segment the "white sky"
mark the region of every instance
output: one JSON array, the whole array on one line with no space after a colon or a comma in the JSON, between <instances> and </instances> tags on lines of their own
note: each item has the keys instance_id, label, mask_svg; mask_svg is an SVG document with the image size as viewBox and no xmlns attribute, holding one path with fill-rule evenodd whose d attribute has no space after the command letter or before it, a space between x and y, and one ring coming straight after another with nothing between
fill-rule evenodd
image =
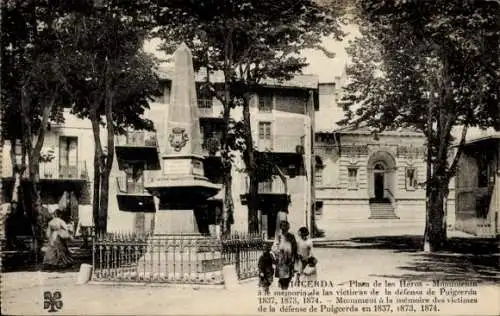
<instances>
[{"instance_id":1,"label":"white sky","mask_svg":"<svg viewBox=\"0 0 500 316\"><path fill-rule=\"evenodd\" d=\"M326 39L322 42L326 49L336 54L335 58L330 59L318 50L305 50L301 55L307 59L309 66L303 69L303 74L313 74L318 75L320 82L335 82L335 77L341 75L348 58L345 48L347 45L349 40L359 35L359 33L354 25L346 25L343 29L347 34L343 41L340 42L333 39ZM162 52L157 50L160 40L156 39L147 42L144 49L148 52L153 53L160 59L165 59L168 57Z\"/></svg>"}]
</instances>

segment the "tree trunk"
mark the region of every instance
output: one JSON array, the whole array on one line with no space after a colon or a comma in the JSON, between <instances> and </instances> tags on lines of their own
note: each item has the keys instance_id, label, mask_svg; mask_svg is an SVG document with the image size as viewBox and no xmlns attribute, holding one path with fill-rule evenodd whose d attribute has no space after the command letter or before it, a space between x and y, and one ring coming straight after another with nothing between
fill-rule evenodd
<instances>
[{"instance_id":1,"label":"tree trunk","mask_svg":"<svg viewBox=\"0 0 500 316\"><path fill-rule=\"evenodd\" d=\"M432 148L432 142L428 140L427 167L426 200L426 224L424 236L424 251L429 252L436 252L441 250L445 247L447 236L445 209L445 205L449 191L449 176L446 169L448 163L447 158L447 154L439 151L437 146ZM437 156L437 159L431 159Z\"/></svg>"},{"instance_id":2,"label":"tree trunk","mask_svg":"<svg viewBox=\"0 0 500 316\"><path fill-rule=\"evenodd\" d=\"M10 198L10 204L15 200L18 204L18 208L20 207L22 211L26 210L25 203L22 190L23 190L22 183L22 176L26 169L26 161L25 152L23 149L23 156L19 164L16 160L16 156L15 151L17 140L11 139L10 141L11 145L10 154L13 174L12 175L14 181L13 185L12 194ZM10 205L8 208L9 213L6 216L6 223L5 236L7 240L8 244L6 246L10 248L16 249L17 245L17 235L18 233L16 229L13 229L9 222L8 218L16 215L12 213L16 211Z\"/></svg>"},{"instance_id":3,"label":"tree trunk","mask_svg":"<svg viewBox=\"0 0 500 316\"><path fill-rule=\"evenodd\" d=\"M113 93L108 83L106 90L105 113L106 119L107 141L107 151L104 166L101 173L101 179L99 209L99 216L101 228L104 233L107 232L108 207L109 195L109 179L114 159L114 129L112 112L113 104Z\"/></svg>"},{"instance_id":4,"label":"tree trunk","mask_svg":"<svg viewBox=\"0 0 500 316\"><path fill-rule=\"evenodd\" d=\"M259 233L258 204L258 181L256 171L254 151L251 127L251 122L249 104L250 93L247 93L243 98L243 117L245 132L245 138L246 148L244 154L246 158L245 161L247 172L249 177L248 208L248 233Z\"/></svg>"},{"instance_id":5,"label":"tree trunk","mask_svg":"<svg viewBox=\"0 0 500 316\"><path fill-rule=\"evenodd\" d=\"M227 101L224 105L223 117L224 125L221 140L223 182L224 190L224 201L222 213L223 220L222 227L222 236L226 237L230 235L231 231L231 226L234 220L233 216L234 204L232 197L232 164L230 154L231 153L228 136L228 130L230 119L230 107ZM229 84L226 81L225 88L225 100L229 100L230 96Z\"/></svg>"},{"instance_id":6,"label":"tree trunk","mask_svg":"<svg viewBox=\"0 0 500 316\"><path fill-rule=\"evenodd\" d=\"M234 221L234 202L232 198L232 169L231 148L229 142L229 136L228 131L230 120L230 112L232 103L231 86L231 75L233 58L232 33L230 30L224 41L225 62L223 71L224 75L224 94L223 98L219 98L224 106L223 115L223 119L224 123L221 140L221 150L223 175L224 197L224 201L222 213L222 231L221 233L223 237L228 237L231 232L231 226ZM207 70L207 81L209 81L208 77L209 73ZM208 51L207 53L207 64L208 62Z\"/></svg>"},{"instance_id":7,"label":"tree trunk","mask_svg":"<svg viewBox=\"0 0 500 316\"><path fill-rule=\"evenodd\" d=\"M42 227L43 219L41 212L42 204L40 192L39 177L39 164L33 161L30 161L29 172L29 178L31 186L30 194L31 208L30 206L31 212L30 216L32 223L32 228L34 240L35 259L37 263L39 257L44 238L44 227Z\"/></svg>"},{"instance_id":8,"label":"tree trunk","mask_svg":"<svg viewBox=\"0 0 500 316\"><path fill-rule=\"evenodd\" d=\"M101 174L101 182L99 196L99 211L98 216L99 228L101 233L106 233L107 231L108 208L109 178L109 173L105 169Z\"/></svg>"},{"instance_id":9,"label":"tree trunk","mask_svg":"<svg viewBox=\"0 0 500 316\"><path fill-rule=\"evenodd\" d=\"M107 217L104 218L100 210L101 180L101 175L104 168L104 156L101 143L100 136L100 123L98 117L94 109L89 115L91 122L93 131L94 143L94 161L93 198L92 202L93 208L93 220L94 224L95 232L98 235L104 234L107 221Z\"/></svg>"},{"instance_id":10,"label":"tree trunk","mask_svg":"<svg viewBox=\"0 0 500 316\"><path fill-rule=\"evenodd\" d=\"M233 214L234 204L232 198L232 182L231 167L227 168L223 168L223 178L224 194L223 217L222 236L227 237L231 234L231 225L233 222Z\"/></svg>"},{"instance_id":11,"label":"tree trunk","mask_svg":"<svg viewBox=\"0 0 500 316\"><path fill-rule=\"evenodd\" d=\"M100 198L99 200L100 192L100 183L101 179L100 172L100 168L101 160L98 154L96 149L94 153L94 164L93 187L92 204L93 218L93 222L96 234L102 234L101 226L102 228L101 222L99 218L99 206Z\"/></svg>"},{"instance_id":12,"label":"tree trunk","mask_svg":"<svg viewBox=\"0 0 500 316\"><path fill-rule=\"evenodd\" d=\"M424 237L425 242L428 243L430 253L442 250L446 243L447 238L446 233L446 224L444 210L447 191L443 186L445 184L435 183L429 189L427 198L428 202L428 216L426 226L426 233Z\"/></svg>"},{"instance_id":13,"label":"tree trunk","mask_svg":"<svg viewBox=\"0 0 500 316\"><path fill-rule=\"evenodd\" d=\"M253 171L249 173L249 184L248 207L248 233L259 233L259 224L258 211L259 207L258 198L259 200L258 191L258 181L255 176Z\"/></svg>"},{"instance_id":14,"label":"tree trunk","mask_svg":"<svg viewBox=\"0 0 500 316\"><path fill-rule=\"evenodd\" d=\"M12 176L14 181L13 186L12 193L10 201L17 201L19 205L24 203L21 198L21 192L22 188L21 183L22 179L22 175L26 169L26 165L25 163L26 157L22 157L20 165L17 163L16 158L15 149L17 145L17 140L11 138L10 142L11 146L10 151L10 155L13 175Z\"/></svg>"}]
</instances>

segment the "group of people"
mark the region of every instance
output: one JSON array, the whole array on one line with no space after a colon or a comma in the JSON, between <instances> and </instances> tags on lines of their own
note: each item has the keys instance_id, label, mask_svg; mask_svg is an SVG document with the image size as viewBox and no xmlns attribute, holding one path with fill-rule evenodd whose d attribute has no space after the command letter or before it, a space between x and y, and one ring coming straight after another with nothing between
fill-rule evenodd
<instances>
[{"instance_id":1,"label":"group of people","mask_svg":"<svg viewBox=\"0 0 500 316\"><path fill-rule=\"evenodd\" d=\"M313 255L313 244L306 227L301 227L298 232L299 238L296 238L290 231L290 224L286 221L280 221L280 231L273 244L266 244L266 248L260 258L258 263L259 273L259 285L267 295L274 278L278 278L279 287L283 290L287 290L294 276L295 276L297 281L314 280L317 278L317 260Z\"/></svg>"}]
</instances>

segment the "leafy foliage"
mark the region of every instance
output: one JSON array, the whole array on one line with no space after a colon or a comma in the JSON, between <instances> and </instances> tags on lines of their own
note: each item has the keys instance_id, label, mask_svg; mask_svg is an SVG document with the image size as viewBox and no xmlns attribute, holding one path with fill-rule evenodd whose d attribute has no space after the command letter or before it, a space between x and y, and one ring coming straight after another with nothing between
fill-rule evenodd
<instances>
[{"instance_id":1,"label":"leafy foliage","mask_svg":"<svg viewBox=\"0 0 500 316\"><path fill-rule=\"evenodd\" d=\"M159 29L157 34L166 41L163 47L167 53L172 53L180 42L186 42L192 50L196 70L206 66L210 72L221 71L232 81L233 95L241 95L247 81L257 83L264 78L290 79L306 65L305 59L297 56L303 49L321 46L322 36L334 35L339 38L342 34L336 17L338 13L326 6L317 5L315 1L282 1L278 3L271 1L238 0L180 1L160 1L158 17Z\"/></svg>"},{"instance_id":2,"label":"leafy foliage","mask_svg":"<svg viewBox=\"0 0 500 316\"><path fill-rule=\"evenodd\" d=\"M366 124L376 132L387 129L412 128L423 132L427 139L427 191L429 216L426 231L433 249L438 249L446 236L443 213L444 200L448 193L448 185L455 172L468 127L499 128L499 41L500 31L498 2L473 0L450 1L405 1L371 0L358 2L357 13L362 37L355 40L348 51L353 60L347 71L350 81L346 87L344 100L349 107L343 124ZM449 153L454 142L453 127L463 127L456 156L450 162Z\"/></svg>"},{"instance_id":3,"label":"leafy foliage","mask_svg":"<svg viewBox=\"0 0 500 316\"><path fill-rule=\"evenodd\" d=\"M64 57L70 48L69 43L70 39L61 25L65 15L63 8L49 1L3 1L2 6L2 70L1 74L2 84L1 92L2 114L2 136L7 139L22 139L24 130L19 128L19 122L23 122L21 112L21 91L23 87L29 99L28 113L30 120L29 130L34 134L40 134L43 107L49 102L55 103L50 112L50 119L57 122L62 121L61 104L67 97L67 87L64 77L69 65Z\"/></svg>"},{"instance_id":4,"label":"leafy foliage","mask_svg":"<svg viewBox=\"0 0 500 316\"><path fill-rule=\"evenodd\" d=\"M435 113L445 110L454 113L453 124L486 127L498 124L498 77L499 73L498 60L498 52L498 17L495 13L495 6L486 4L482 1L460 1L451 6L444 2L408 1L366 1L361 9L365 24L361 26L362 38L357 39L348 50L354 61L347 71L351 81L347 88L347 103L361 105L356 109L351 109L345 122L364 123L381 129L387 127L395 128L413 126L425 132L427 120L427 110L431 91L445 97L446 109L435 108Z\"/></svg>"},{"instance_id":5,"label":"leafy foliage","mask_svg":"<svg viewBox=\"0 0 500 316\"><path fill-rule=\"evenodd\" d=\"M86 14L73 16L71 22L74 26L73 33L75 39L74 48L74 53L71 57L74 61L70 79L74 104L72 112L82 118L89 117L90 109L94 107L99 118L104 114L104 108L106 81L112 89L114 101L113 110L113 121L116 133L124 133L127 128L152 130L153 126L151 121L143 117L144 111L149 108L149 103L154 95L159 94L158 79L154 72L155 60L153 56L142 52L143 41L146 34L142 23L138 23L129 16L127 11L123 12L120 7L105 7L100 11L93 10Z\"/></svg>"}]
</instances>

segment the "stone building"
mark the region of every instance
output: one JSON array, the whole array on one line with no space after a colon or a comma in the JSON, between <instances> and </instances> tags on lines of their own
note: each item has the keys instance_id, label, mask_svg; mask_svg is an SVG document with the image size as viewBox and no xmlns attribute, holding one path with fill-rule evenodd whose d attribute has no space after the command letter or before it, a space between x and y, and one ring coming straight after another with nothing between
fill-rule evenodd
<instances>
[{"instance_id":1,"label":"stone building","mask_svg":"<svg viewBox=\"0 0 500 316\"><path fill-rule=\"evenodd\" d=\"M314 152L315 156L315 190L319 228L331 233L339 229L344 229L346 224L396 227L400 225L416 225L423 232L425 221L425 181L426 177L425 144L426 140L422 133L407 129L392 131L386 131L375 136L367 127L343 127L336 124L344 117L344 106L341 101L342 95L342 87L345 83L345 75L337 78L336 82L319 84L319 94L320 110L315 114L316 124ZM450 187L450 196L448 200L448 209L454 209L453 182ZM449 226L453 226L453 216L451 213L448 220Z\"/></svg>"},{"instance_id":2,"label":"stone building","mask_svg":"<svg viewBox=\"0 0 500 316\"><path fill-rule=\"evenodd\" d=\"M498 218L498 214L500 210L500 188L499 184L500 176L500 133L491 131L481 131L469 136L462 155L461 155L457 171L456 180L456 191L455 228L460 231L482 237L496 237L500 229L500 224Z\"/></svg>"}]
</instances>

